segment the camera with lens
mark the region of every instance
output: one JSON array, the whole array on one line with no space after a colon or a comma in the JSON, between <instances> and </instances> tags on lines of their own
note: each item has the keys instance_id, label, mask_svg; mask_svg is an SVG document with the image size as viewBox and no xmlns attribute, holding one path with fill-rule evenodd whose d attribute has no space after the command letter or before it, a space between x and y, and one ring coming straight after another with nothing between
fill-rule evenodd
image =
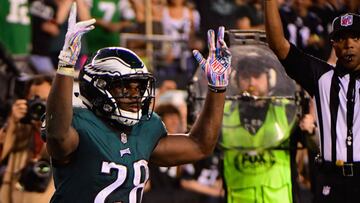
<instances>
[{"instance_id":1,"label":"camera with lens","mask_svg":"<svg viewBox=\"0 0 360 203\"><path fill-rule=\"evenodd\" d=\"M38 161L31 161L26 165L24 169L21 170L21 174L19 180L20 185L24 188L25 191L32 192L44 192L48 186L52 176L52 172L50 162L46 160L40 160Z\"/></svg>"},{"instance_id":2,"label":"camera with lens","mask_svg":"<svg viewBox=\"0 0 360 203\"><path fill-rule=\"evenodd\" d=\"M27 124L31 123L31 121L40 121L43 114L45 113L46 109L46 102L39 97L40 96L35 96L35 97L27 101L27 106L28 108L27 113L24 118L21 119L21 122Z\"/></svg>"}]
</instances>

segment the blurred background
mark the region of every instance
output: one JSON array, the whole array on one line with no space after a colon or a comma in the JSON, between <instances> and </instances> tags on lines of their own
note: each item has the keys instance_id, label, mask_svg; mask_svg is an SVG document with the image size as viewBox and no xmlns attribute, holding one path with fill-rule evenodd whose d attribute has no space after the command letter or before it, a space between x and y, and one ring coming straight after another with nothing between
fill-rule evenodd
<instances>
[{"instance_id":1,"label":"blurred background","mask_svg":"<svg viewBox=\"0 0 360 203\"><path fill-rule=\"evenodd\" d=\"M206 30L211 29L217 30L219 26L226 26L226 40L233 54L232 79L227 96L229 112L233 106L246 106L254 111L242 112L242 123L250 122L247 129L256 133L264 122L264 118L253 118L258 104L269 102L275 106L281 104L286 106L287 125L288 131L276 132L268 138L261 141L242 142L229 146L228 141L220 140L219 145L213 156L198 163L169 168L160 168L153 166L151 176L144 195L144 202L202 202L207 203L226 202L226 184L224 180L223 157L227 147L242 151L261 150L277 147L290 137L306 114L313 113L311 100L303 90L287 77L278 61L267 47L264 31L263 0L1 0L0 5L0 126L5 128L15 100L27 98L24 90L32 79L42 75L53 77L56 71L59 53L62 48L67 27L68 14L73 1L77 1L78 11L78 20L97 19L95 29L83 37L81 55L76 65L76 70L80 70L90 56L100 48L112 46L121 46L129 48L139 55L156 78L156 110L162 117L168 130L174 133L187 132L199 112L207 84L192 55L192 50L197 48L204 56L208 55ZM329 39L333 17L348 12L360 14L360 0L277 0L286 38L302 50L332 64L337 63ZM293 196L296 202L311 202L314 170L311 163L316 151L317 143L301 129L301 139L294 141L292 169ZM254 75L259 76L262 71L266 73L268 89L266 94L251 92L254 89L241 86L246 84L235 80L242 76L250 78ZM8 163L6 157L1 160L0 176ZM0 135L0 145L2 150L6 138ZM74 97L74 105L82 105L80 100ZM78 92L78 88L75 84L74 93Z\"/></svg>"}]
</instances>

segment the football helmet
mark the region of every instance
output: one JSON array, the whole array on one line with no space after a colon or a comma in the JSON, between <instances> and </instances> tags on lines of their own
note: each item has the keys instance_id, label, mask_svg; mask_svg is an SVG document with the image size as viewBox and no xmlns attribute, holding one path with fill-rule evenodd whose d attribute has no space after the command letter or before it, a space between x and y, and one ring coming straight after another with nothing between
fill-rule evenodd
<instances>
[{"instance_id":1,"label":"football helmet","mask_svg":"<svg viewBox=\"0 0 360 203\"><path fill-rule=\"evenodd\" d=\"M130 126L134 125L141 120L147 120L151 118L154 108L155 88L155 80L151 73L150 74L142 61L135 53L128 49L120 47L108 47L98 50L97 52L80 71L79 76L79 80L80 98L85 105L97 115L103 117L113 120L125 125ZM139 96L137 96L139 111L137 112L128 111L120 108L118 98L133 98L133 96L127 94L115 95L111 94L112 89L117 87L124 88L128 84L134 81L139 82L140 85Z\"/></svg>"}]
</instances>

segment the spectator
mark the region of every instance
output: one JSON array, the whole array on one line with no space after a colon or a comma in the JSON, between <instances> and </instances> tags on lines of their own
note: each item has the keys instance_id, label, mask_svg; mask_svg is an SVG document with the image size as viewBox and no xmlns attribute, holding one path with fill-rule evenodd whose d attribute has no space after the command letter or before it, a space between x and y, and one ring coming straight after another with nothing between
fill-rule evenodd
<instances>
[{"instance_id":1,"label":"spectator","mask_svg":"<svg viewBox=\"0 0 360 203\"><path fill-rule=\"evenodd\" d=\"M183 126L181 113L178 108L174 105L170 103L164 103L156 106L155 111L161 117L164 123L167 130L170 134L185 133Z\"/></svg>"},{"instance_id":2,"label":"spectator","mask_svg":"<svg viewBox=\"0 0 360 203\"><path fill-rule=\"evenodd\" d=\"M282 21L284 25L284 31L286 38L294 44L299 48L313 55L321 58L324 60L328 60L328 55L325 56L324 48L326 41L325 42L326 33L321 20L315 13L311 12L309 8L313 5L311 0L292 0L290 5L286 5L280 8L280 12Z\"/></svg>"},{"instance_id":3,"label":"spectator","mask_svg":"<svg viewBox=\"0 0 360 203\"><path fill-rule=\"evenodd\" d=\"M201 21L200 25L201 37L206 42L206 31L209 29L213 29L219 26L224 26L228 29L236 29L237 14L238 8L237 4L235 0L208 0L205 5L203 0L193 0L197 10L199 11Z\"/></svg>"},{"instance_id":4,"label":"spectator","mask_svg":"<svg viewBox=\"0 0 360 203\"><path fill-rule=\"evenodd\" d=\"M3 165L7 161L0 192L0 198L2 203L34 203L49 202L51 195L54 191L54 187L50 175L48 178L49 182L46 181L42 183L38 182L31 183L29 182L22 182L21 177L25 174L22 174L27 166L42 159L48 160L48 156L46 152L44 144L40 137L40 125L41 127L40 117L45 111L45 102L48 96L51 87L52 79L48 76L38 76L30 80L25 91L26 98L16 100L12 106L11 112L8 117L6 126L2 135L4 141L1 154L1 161ZM40 191L28 187L25 185L38 184L42 184L43 191L39 192ZM30 179L30 177L22 177L25 179ZM30 105L30 101L33 101L32 105Z\"/></svg>"},{"instance_id":5,"label":"spectator","mask_svg":"<svg viewBox=\"0 0 360 203\"><path fill-rule=\"evenodd\" d=\"M339 10L338 5L334 5L335 1L331 0L316 0L318 1L314 1L313 5L309 8L309 10L315 13L321 20L322 27L324 28L324 52L323 59L325 60L329 60L331 56L331 52L332 48L331 46L329 33L331 32L331 24L333 19L338 15L340 11Z\"/></svg>"},{"instance_id":6,"label":"spectator","mask_svg":"<svg viewBox=\"0 0 360 203\"><path fill-rule=\"evenodd\" d=\"M240 5L238 9L237 26L238 29L259 29L263 30L264 28L263 15L262 2L258 0L250 0L245 4Z\"/></svg>"},{"instance_id":7,"label":"spectator","mask_svg":"<svg viewBox=\"0 0 360 203\"><path fill-rule=\"evenodd\" d=\"M153 34L163 34L162 20L163 14L163 10L165 5L165 1L163 0L151 0L151 8L152 28ZM138 24L138 32L144 34L146 34L146 13L147 13L146 8L146 4L144 0L131 0L131 2L135 11L136 21Z\"/></svg>"},{"instance_id":8,"label":"spectator","mask_svg":"<svg viewBox=\"0 0 360 203\"><path fill-rule=\"evenodd\" d=\"M298 184L299 202L313 202L313 198L315 193L316 183L315 179L317 171L317 167L315 165L315 159L318 153L319 141L316 126L316 117L315 112L314 101L309 98L307 100L308 95L303 95L306 97L303 101L302 107L303 111L301 114L303 115L299 123L299 130L301 135L299 139L301 143L298 143L299 148L296 155L297 180L293 182Z\"/></svg>"},{"instance_id":9,"label":"spectator","mask_svg":"<svg viewBox=\"0 0 360 203\"><path fill-rule=\"evenodd\" d=\"M151 34L158 35L163 35L162 19L163 9L165 5L164 0L151 0L151 12L146 9L146 5L145 0L131 0L132 5L135 11L136 20L137 26L134 32L140 34L147 35ZM131 40L126 46L135 50L142 58L146 59L147 54L146 53L146 46L147 42L143 40ZM160 57L161 54L162 44L158 42L153 42L153 47L154 53L153 53L155 60L154 62L156 67L156 62L161 64L161 61L157 62L156 60ZM147 21L151 19L151 22L147 22ZM148 17L151 16L151 18ZM150 32L152 33L147 33Z\"/></svg>"},{"instance_id":10,"label":"spectator","mask_svg":"<svg viewBox=\"0 0 360 203\"><path fill-rule=\"evenodd\" d=\"M357 0L344 0L343 3L344 3L342 9L341 7L340 13L343 14L348 12L353 13L360 14L360 2Z\"/></svg>"},{"instance_id":11,"label":"spectator","mask_svg":"<svg viewBox=\"0 0 360 203\"><path fill-rule=\"evenodd\" d=\"M174 78L179 89L185 89L186 86L189 79L193 73L196 65L190 51L192 49L198 49L198 47L192 46L197 44L198 39L194 36L199 27L200 21L198 12L187 4L187 0L169 0L163 8L157 12L161 12L161 26L162 30L161 34L174 38L174 41L164 42L162 48L161 55L154 58L161 61L156 63L154 73L159 80L163 80L169 78Z\"/></svg>"},{"instance_id":12,"label":"spectator","mask_svg":"<svg viewBox=\"0 0 360 203\"><path fill-rule=\"evenodd\" d=\"M199 13L195 10L187 6L187 0L168 0L166 5L163 10L162 21L162 25L164 30L164 34L178 39L180 42L172 42L170 50L167 51L165 60L170 63L177 61L175 60L180 60L181 56L184 52L189 50L190 44L186 44L190 39L195 37L195 33L199 30L200 20ZM179 61L177 62L179 67L180 66ZM178 67L176 68L182 68Z\"/></svg>"},{"instance_id":13,"label":"spectator","mask_svg":"<svg viewBox=\"0 0 360 203\"><path fill-rule=\"evenodd\" d=\"M220 166L221 165L219 157L219 153L215 153L205 159L198 161L192 164L187 164L182 167L182 172L180 180L181 187L191 192L195 199L190 203L220 203L224 202L224 198L225 192L223 188L223 182L221 177Z\"/></svg>"},{"instance_id":14,"label":"spectator","mask_svg":"<svg viewBox=\"0 0 360 203\"><path fill-rule=\"evenodd\" d=\"M88 48L88 53L95 53L99 49L105 47L120 46L120 32L132 26L135 19L135 14L133 8L128 0L113 0L109 1L103 0L88 0L87 2L90 9L90 16L96 19L96 28L90 33L85 37Z\"/></svg>"},{"instance_id":15,"label":"spectator","mask_svg":"<svg viewBox=\"0 0 360 203\"><path fill-rule=\"evenodd\" d=\"M160 81L160 84L158 88L157 89L156 96L157 98L160 97L160 96L168 91L175 90L177 89L177 85L175 81L170 79L165 79L167 80Z\"/></svg>"},{"instance_id":16,"label":"spectator","mask_svg":"<svg viewBox=\"0 0 360 203\"><path fill-rule=\"evenodd\" d=\"M7 0L3 0L0 4L1 9L0 10L0 42L4 45L6 50L8 50L13 55L25 55L29 54L31 43L31 32L29 11L28 6L28 0L19 1Z\"/></svg>"},{"instance_id":17,"label":"spectator","mask_svg":"<svg viewBox=\"0 0 360 203\"><path fill-rule=\"evenodd\" d=\"M58 24L56 20L57 5L55 0L47 0L43 1L39 0L30 0L31 32L32 30L32 47L31 52L30 61L35 70L36 73L41 74L55 74L55 67L51 60L49 49L51 45L52 40L55 36L59 35L60 31Z\"/></svg>"},{"instance_id":18,"label":"spectator","mask_svg":"<svg viewBox=\"0 0 360 203\"><path fill-rule=\"evenodd\" d=\"M182 90L174 89L176 90L168 90L157 97L157 99L156 106L164 104L171 104L175 106L180 112L181 118L181 128L181 132L186 132L187 130L187 115L186 92Z\"/></svg>"},{"instance_id":19,"label":"spectator","mask_svg":"<svg viewBox=\"0 0 360 203\"><path fill-rule=\"evenodd\" d=\"M2 43L0 41L0 87L1 85L0 94L0 127L4 124L14 98L16 97L16 89L14 89L14 87L17 81L17 79L20 75L20 72L14 62L13 58L10 53L6 50ZM23 94L22 90L18 93Z\"/></svg>"}]
</instances>

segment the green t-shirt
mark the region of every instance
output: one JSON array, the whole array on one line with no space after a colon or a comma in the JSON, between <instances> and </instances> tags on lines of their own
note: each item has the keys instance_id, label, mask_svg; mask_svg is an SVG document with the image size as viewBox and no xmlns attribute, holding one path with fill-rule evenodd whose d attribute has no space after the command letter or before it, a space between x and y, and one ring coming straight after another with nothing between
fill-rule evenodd
<instances>
[{"instance_id":1,"label":"green t-shirt","mask_svg":"<svg viewBox=\"0 0 360 203\"><path fill-rule=\"evenodd\" d=\"M131 134L125 137L119 135L111 129L88 109L75 108L72 124L79 134L79 144L78 148L74 153L72 161L68 164L64 166L54 166L54 178L56 191L50 202L74 202L85 203L94 202L98 203L103 202L109 202L136 203L140 202L145 183L149 176L148 161L153 150L157 144L160 138L166 134L165 128L158 115L154 113L152 117L149 121L141 121L133 127Z\"/></svg>"},{"instance_id":2,"label":"green t-shirt","mask_svg":"<svg viewBox=\"0 0 360 203\"><path fill-rule=\"evenodd\" d=\"M27 0L0 0L0 41L11 54L17 55L24 54L28 54L30 50L31 38L31 32L28 2Z\"/></svg>"}]
</instances>

